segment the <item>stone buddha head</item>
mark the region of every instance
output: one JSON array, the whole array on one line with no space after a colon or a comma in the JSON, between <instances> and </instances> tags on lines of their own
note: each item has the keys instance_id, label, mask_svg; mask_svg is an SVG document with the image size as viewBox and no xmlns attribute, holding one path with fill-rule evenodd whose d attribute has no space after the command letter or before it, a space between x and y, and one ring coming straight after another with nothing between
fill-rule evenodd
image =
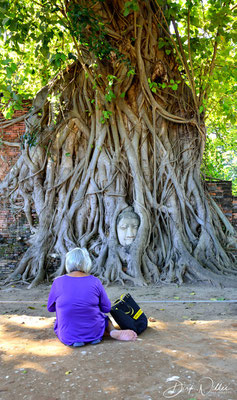
<instances>
[{"instance_id":1,"label":"stone buddha head","mask_svg":"<svg viewBox=\"0 0 237 400\"><path fill-rule=\"evenodd\" d=\"M122 246L127 246L129 245L135 240L140 223L140 220L139 215L132 211L128 211L124 210L126 211L121 212L118 217L117 220L117 234L119 242Z\"/></svg>"}]
</instances>

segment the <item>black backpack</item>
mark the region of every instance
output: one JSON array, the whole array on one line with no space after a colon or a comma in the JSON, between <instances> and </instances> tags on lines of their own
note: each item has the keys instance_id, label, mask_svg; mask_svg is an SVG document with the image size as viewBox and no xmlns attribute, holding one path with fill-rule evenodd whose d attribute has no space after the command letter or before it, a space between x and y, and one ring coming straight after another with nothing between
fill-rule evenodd
<instances>
[{"instance_id":1,"label":"black backpack","mask_svg":"<svg viewBox=\"0 0 237 400\"><path fill-rule=\"evenodd\" d=\"M117 299L113 304L110 313L121 329L130 329L134 331L138 334L144 331L147 327L148 322L146 316L139 306L132 297L129 293L121 295L120 299Z\"/></svg>"}]
</instances>

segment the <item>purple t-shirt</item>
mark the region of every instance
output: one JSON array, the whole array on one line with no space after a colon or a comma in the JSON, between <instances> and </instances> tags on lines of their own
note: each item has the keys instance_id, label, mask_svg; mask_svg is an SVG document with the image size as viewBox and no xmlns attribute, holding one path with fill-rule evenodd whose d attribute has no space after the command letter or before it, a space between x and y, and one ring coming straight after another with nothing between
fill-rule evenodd
<instances>
[{"instance_id":1,"label":"purple t-shirt","mask_svg":"<svg viewBox=\"0 0 237 400\"><path fill-rule=\"evenodd\" d=\"M52 285L49 295L47 309L51 312L56 311L56 319L54 329L60 341L67 345L71 345L76 342L90 342L94 340L102 338L107 324L107 317L103 314L109 312L111 308L111 303L99 279L91 275L83 277L75 277L64 275L55 279Z\"/></svg>"}]
</instances>

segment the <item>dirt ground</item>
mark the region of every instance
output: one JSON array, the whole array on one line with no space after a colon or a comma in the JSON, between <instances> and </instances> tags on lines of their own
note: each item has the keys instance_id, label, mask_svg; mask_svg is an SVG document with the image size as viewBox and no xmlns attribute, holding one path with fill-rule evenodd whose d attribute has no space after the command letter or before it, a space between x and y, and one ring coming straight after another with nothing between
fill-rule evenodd
<instances>
[{"instance_id":1,"label":"dirt ground","mask_svg":"<svg viewBox=\"0 0 237 400\"><path fill-rule=\"evenodd\" d=\"M148 329L140 335L136 342L119 342L109 338L97 345L87 345L81 348L72 348L64 346L54 335L53 327L55 315L47 312L46 306L50 285L44 284L30 291L17 286L1 287L0 294L1 319L0 334L1 367L0 382L0 400L85 400L162 400L166 399L189 400L237 400L237 302L226 302L225 300L237 300L236 289L221 289L205 286L164 286L139 288L115 286L105 288L111 300L115 300L122 293L130 292L150 319ZM201 300L208 301L203 303L195 302Z\"/></svg>"}]
</instances>

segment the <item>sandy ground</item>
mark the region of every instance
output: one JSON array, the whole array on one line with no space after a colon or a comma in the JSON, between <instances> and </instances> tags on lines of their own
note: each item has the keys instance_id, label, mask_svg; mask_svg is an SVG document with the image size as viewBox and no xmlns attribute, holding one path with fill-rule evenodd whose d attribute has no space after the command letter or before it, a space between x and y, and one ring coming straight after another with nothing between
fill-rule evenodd
<instances>
[{"instance_id":1,"label":"sandy ground","mask_svg":"<svg viewBox=\"0 0 237 400\"><path fill-rule=\"evenodd\" d=\"M197 286L169 286L138 288L115 286L106 289L111 300L115 300L122 293L130 292L150 319L148 329L140 335L136 342L119 342L109 338L97 345L74 349L63 345L55 336L53 331L54 315L47 312L46 305L50 286L45 284L31 290L12 286L0 288L1 321L0 334L1 368L0 381L0 400L82 400L87 399L94 400L162 400L166 399L189 400L237 400L237 302L228 303L222 300L237 300L236 289L220 289ZM198 300L206 300L206 303L194 303Z\"/></svg>"}]
</instances>

